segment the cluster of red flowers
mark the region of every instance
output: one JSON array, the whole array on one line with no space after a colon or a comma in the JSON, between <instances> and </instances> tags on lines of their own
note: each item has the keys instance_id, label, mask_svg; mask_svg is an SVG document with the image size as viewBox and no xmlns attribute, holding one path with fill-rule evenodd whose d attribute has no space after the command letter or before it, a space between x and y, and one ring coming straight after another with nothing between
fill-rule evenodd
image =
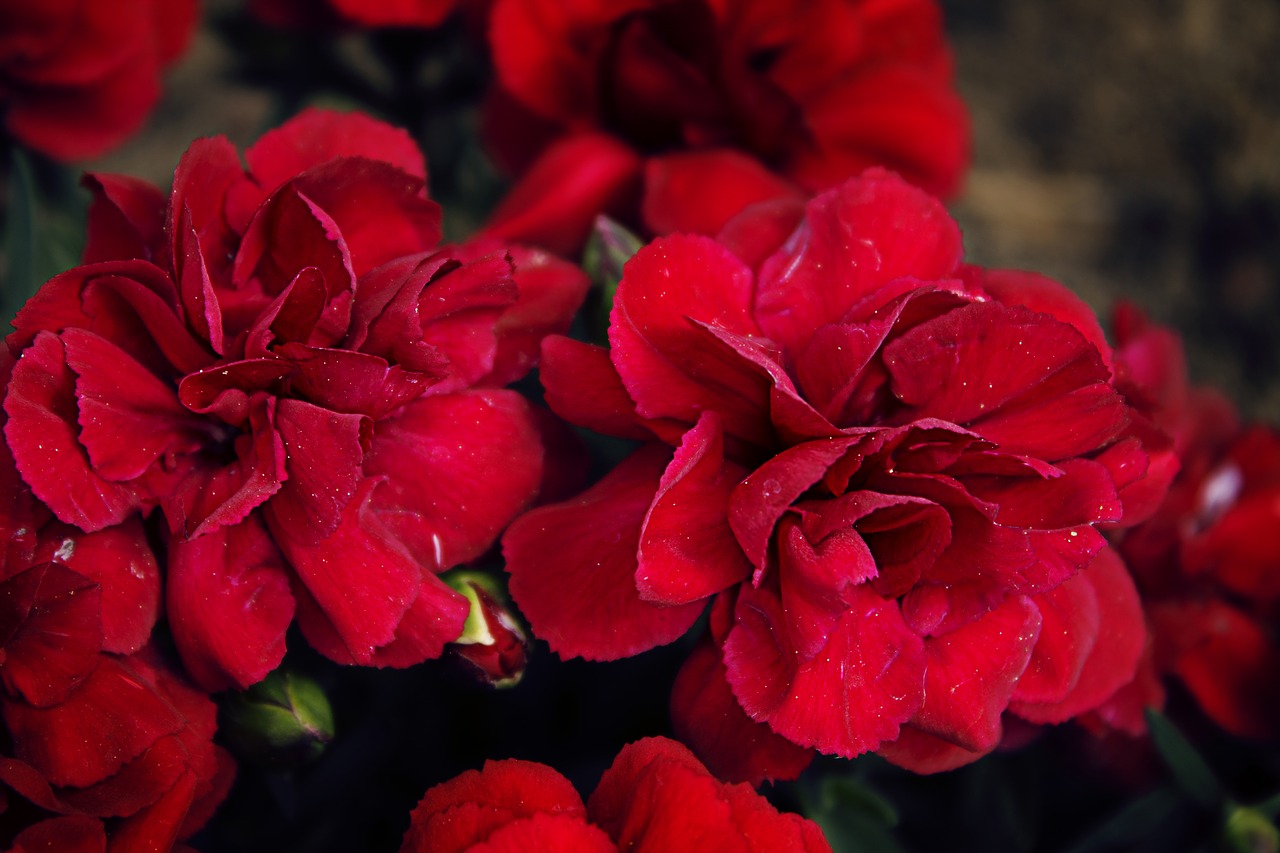
<instances>
[{"instance_id":1,"label":"cluster of red flowers","mask_svg":"<svg viewBox=\"0 0 1280 853\"><path fill-rule=\"evenodd\" d=\"M1142 707L1165 704L1164 679L1171 678L1187 689L1201 709L1223 729L1243 737L1274 739L1280 731L1280 609L1280 493L1280 431L1261 425L1242 426L1232 406L1211 389L1189 386L1179 340L1168 330L1152 325L1131 307L1123 306L1116 319L1118 373L1129 394L1174 441L1181 468L1161 506L1149 520L1119 536L1119 549L1139 585L1152 641L1135 681L1101 711L1110 725L1135 732Z\"/></svg>"},{"instance_id":2,"label":"cluster of red flowers","mask_svg":"<svg viewBox=\"0 0 1280 853\"><path fill-rule=\"evenodd\" d=\"M956 192L969 156L965 108L952 90L950 53L943 38L940 12L933 0L815 0L797 5L746 0L592 2L564 5L542 0L498 0L491 15L490 39L499 85L491 96L487 137L498 161L521 178L493 215L490 227L498 234L530 240L569 253L581 245L596 213L603 210L657 234L688 230L711 234L749 202L816 192L874 165L891 167L936 195Z\"/></svg>"},{"instance_id":3,"label":"cluster of red flowers","mask_svg":"<svg viewBox=\"0 0 1280 853\"><path fill-rule=\"evenodd\" d=\"M622 850L728 850L756 853L787 850L799 853L829 853L830 849L817 825L796 815L781 813L747 785L726 785L711 775L684 746L664 738L650 738L625 746L601 779L586 805L568 780L546 765L517 760L492 762L428 790L413 813L400 853L461 853L465 851L552 850L603 853Z\"/></svg>"},{"instance_id":4,"label":"cluster of red flowers","mask_svg":"<svg viewBox=\"0 0 1280 853\"><path fill-rule=\"evenodd\" d=\"M673 729L691 749L658 737L625 747L587 802L550 767L509 759L430 789L414 813L404 851L535 849L829 850L815 824L777 811L745 784L799 776L817 752L851 758L871 750L914 772L938 772L976 760L1002 744L1006 726L1084 721L1140 735L1143 707L1164 702L1166 675L1183 685L1213 721L1239 736L1276 736L1280 692L1280 433L1241 426L1227 404L1188 385L1176 337L1124 310L1112 349L1092 311L1056 281L964 263L960 232L938 199L958 190L967 160L967 126L934 0L548 2L499 0L482 9L497 78L486 102L486 142L516 182L474 242L445 246L421 151L407 133L361 114L306 110L239 153L225 138L198 139L180 159L169 193L135 178L93 173L84 263L49 280L18 314L0 356L0 715L4 719L2 840L17 849L166 849L201 828L228 792L235 764L217 745L211 691L247 689L281 664L291 624L322 655L341 664L406 668L456 645L494 681L520 680L526 636L487 580L439 576L502 548L516 605L559 656L613 661L677 640L707 616L701 638L671 688ZM92 0L0 9L0 90L12 136L59 159L92 156L137 127L156 98L156 70L180 51L194 20L191 4L133 3L153 27ZM585 272L550 252L576 253L602 211L658 237L627 261L610 307L607 347L565 336L590 286ZM437 26L457 3L415 0L373 6L330 0L323 22L288 0L258 0L255 14L278 25ZM579 495L580 475L559 464L569 428L510 388L537 364L549 407L571 425L635 443L630 455ZM162 618L176 655L151 637Z\"/></svg>"}]
</instances>

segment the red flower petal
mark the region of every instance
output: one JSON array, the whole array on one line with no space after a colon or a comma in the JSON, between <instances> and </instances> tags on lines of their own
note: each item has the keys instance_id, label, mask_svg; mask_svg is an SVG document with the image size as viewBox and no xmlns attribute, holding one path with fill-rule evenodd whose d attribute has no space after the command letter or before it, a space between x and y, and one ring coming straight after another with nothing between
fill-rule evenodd
<instances>
[{"instance_id":1,"label":"red flower petal","mask_svg":"<svg viewBox=\"0 0 1280 853\"><path fill-rule=\"evenodd\" d=\"M298 620L305 636L312 647L332 660L345 665L366 665L380 667L405 668L440 656L444 647L458 638L463 631L469 608L468 601L429 572L424 572L415 599L398 624L390 642L378 647L364 660L356 659L340 634L304 587L297 589Z\"/></svg>"},{"instance_id":2,"label":"red flower petal","mask_svg":"<svg viewBox=\"0 0 1280 853\"><path fill-rule=\"evenodd\" d=\"M1100 613L1095 586L1081 573L1052 589L1037 595L1033 599L1042 616L1042 628L1030 661L1018 682L1013 697L1016 701L1031 703L1052 703L1062 701L1074 687L1095 644L1100 638Z\"/></svg>"},{"instance_id":3,"label":"red flower petal","mask_svg":"<svg viewBox=\"0 0 1280 853\"><path fill-rule=\"evenodd\" d=\"M682 743L686 743L717 777L732 782L744 782L757 787L764 781L796 779L814 758L813 750L803 748L776 734L764 723L754 721L746 715L729 688L719 646L705 640L695 648L683 665L673 685L671 700L672 727Z\"/></svg>"},{"instance_id":4,"label":"red flower petal","mask_svg":"<svg viewBox=\"0 0 1280 853\"><path fill-rule=\"evenodd\" d=\"M1093 585L1098 600L1100 633L1074 687L1061 702L1038 704L1020 701L1010 702L1010 710L1029 721L1041 723L1058 723L1098 706L1133 678L1146 638L1142 609L1134 583L1119 557L1109 548L1104 548L1080 576Z\"/></svg>"},{"instance_id":5,"label":"red flower petal","mask_svg":"<svg viewBox=\"0 0 1280 853\"><path fill-rule=\"evenodd\" d=\"M156 802L173 787L187 768L188 754L178 736L165 736L158 740L140 756L127 763L120 771L96 785L79 789L63 789L61 799L69 807L96 817L127 817Z\"/></svg>"},{"instance_id":6,"label":"red flower petal","mask_svg":"<svg viewBox=\"0 0 1280 853\"><path fill-rule=\"evenodd\" d=\"M87 452L95 473L108 480L123 482L139 479L163 456L188 454L208 441L208 429L201 419L182 407L172 386L150 372L111 342L83 329L69 328L61 334L67 365L77 374L76 389L80 430L79 441Z\"/></svg>"},{"instance_id":7,"label":"red flower petal","mask_svg":"<svg viewBox=\"0 0 1280 853\"><path fill-rule=\"evenodd\" d=\"M244 689L262 679L281 662L285 651L285 633L295 613L283 559L256 513L236 524L223 526L196 539L172 538L169 543L166 606L169 624L186 671L197 684L210 691L232 688Z\"/></svg>"},{"instance_id":8,"label":"red flower petal","mask_svg":"<svg viewBox=\"0 0 1280 853\"><path fill-rule=\"evenodd\" d=\"M245 159L253 176L262 187L265 196L286 181L307 170L340 158L362 157L387 163L416 177L426 179L426 168L422 153L408 132L360 113L344 113L332 110L312 108L305 110L278 127L264 134L245 151Z\"/></svg>"},{"instance_id":9,"label":"red flower petal","mask_svg":"<svg viewBox=\"0 0 1280 853\"><path fill-rule=\"evenodd\" d=\"M101 647L100 590L90 579L56 564L46 563L16 574L0 583L0 637L3 641L3 661L0 671L6 689L39 708L57 704L95 668Z\"/></svg>"},{"instance_id":10,"label":"red flower petal","mask_svg":"<svg viewBox=\"0 0 1280 853\"><path fill-rule=\"evenodd\" d=\"M971 763L987 754L991 750L973 751L915 728L908 724L903 726L896 740L882 744L876 751L881 757L898 766L919 774L929 774L948 771Z\"/></svg>"},{"instance_id":11,"label":"red flower petal","mask_svg":"<svg viewBox=\"0 0 1280 853\"><path fill-rule=\"evenodd\" d=\"M118 526L87 534L75 528L54 523L42 529L37 559L57 561L98 584L101 590L102 647L104 651L126 654L134 653L147 642L157 617L160 592L160 572L139 520L133 516Z\"/></svg>"},{"instance_id":12,"label":"red flower petal","mask_svg":"<svg viewBox=\"0 0 1280 853\"><path fill-rule=\"evenodd\" d=\"M178 732L185 722L179 713L140 681L124 663L102 655L93 673L61 703L47 709L37 709L10 699L0 699L0 710L13 738L15 757L32 765L53 784L87 787L109 777L161 737Z\"/></svg>"},{"instance_id":13,"label":"red flower petal","mask_svg":"<svg viewBox=\"0 0 1280 853\"><path fill-rule=\"evenodd\" d=\"M1220 601L1209 601L1202 607L1161 607L1157 612L1156 630L1161 633L1170 629L1190 634L1195 640L1172 661L1172 671L1185 684L1208 715L1221 726L1240 737L1274 738L1279 728L1274 712L1280 701L1280 651L1271 635L1254 619L1232 606Z\"/></svg>"},{"instance_id":14,"label":"red flower petal","mask_svg":"<svg viewBox=\"0 0 1280 853\"><path fill-rule=\"evenodd\" d=\"M948 198L957 192L969 159L968 123L964 104L943 80L912 64L886 62L847 76L843 82L823 88L821 96L805 102L805 123L816 138L811 151L803 149L790 168L797 182L811 188L822 188L870 166L887 166L934 195Z\"/></svg>"},{"instance_id":15,"label":"red flower petal","mask_svg":"<svg viewBox=\"0 0 1280 853\"><path fill-rule=\"evenodd\" d=\"M1053 461L1090 452L1117 436L1128 422L1124 402L1110 385L1110 376L1097 350L1075 328L1024 309L977 302L916 326L884 348L883 360L892 378L894 393L910 408L909 418L936 417L960 424L997 443L1003 451Z\"/></svg>"},{"instance_id":16,"label":"red flower petal","mask_svg":"<svg viewBox=\"0 0 1280 853\"><path fill-rule=\"evenodd\" d=\"M612 360L640 415L651 418L670 417L693 423L704 409L720 413L726 432L765 444L771 432L767 418L770 383L750 364L709 335L693 335L689 320L706 322L714 328L745 336L760 334L750 313L753 285L751 272L723 247L708 238L680 234L649 243L626 264L615 298L609 332Z\"/></svg>"},{"instance_id":17,"label":"red flower petal","mask_svg":"<svg viewBox=\"0 0 1280 853\"><path fill-rule=\"evenodd\" d=\"M582 133L562 137L544 150L537 160L508 192L485 225L483 233L501 239L541 246L562 255L575 256L585 242L598 213L615 213L626 208L639 192L641 160L638 154L611 136L597 133Z\"/></svg>"},{"instance_id":18,"label":"red flower petal","mask_svg":"<svg viewBox=\"0 0 1280 853\"><path fill-rule=\"evenodd\" d=\"M481 556L513 518L532 502L542 476L542 449L528 403L513 391L495 390L431 396L415 401L380 423L365 463L366 475L385 479L373 499L373 509L383 523L429 570L438 572Z\"/></svg>"},{"instance_id":19,"label":"red flower petal","mask_svg":"<svg viewBox=\"0 0 1280 853\"><path fill-rule=\"evenodd\" d=\"M605 828L626 850L641 840L635 836L643 831L645 822L636 818L650 815L664 808L673 812L670 801L664 802L660 791L639 790L645 782L658 778L679 789L677 795L687 795L686 801L719 813L721 828L728 823L728 807L717 795L719 786L688 748L665 737L649 737L624 746L602 777L588 800L587 809L593 822ZM710 818L699 808L689 809L691 821ZM694 837L687 837L682 842L694 847ZM655 843L654 849L669 849Z\"/></svg>"},{"instance_id":20,"label":"red flower petal","mask_svg":"<svg viewBox=\"0 0 1280 853\"><path fill-rule=\"evenodd\" d=\"M767 722L773 730L794 743L851 758L897 736L900 725L916 714L922 702L926 662L923 642L904 622L896 601L885 601L864 584L845 592L846 609L821 650L806 661L798 657L789 635L788 618L776 591L742 587L735 612L736 621L723 647L728 681L745 712L753 719Z\"/></svg>"},{"instance_id":21,"label":"red flower petal","mask_svg":"<svg viewBox=\"0 0 1280 853\"><path fill-rule=\"evenodd\" d=\"M985 752L997 746L1001 735L1001 718L1019 677L1026 668L1041 629L1040 613L1030 599L1016 595L982 618L947 634L926 639L925 702L910 724L921 731L941 738L973 752Z\"/></svg>"},{"instance_id":22,"label":"red flower petal","mask_svg":"<svg viewBox=\"0 0 1280 853\"><path fill-rule=\"evenodd\" d=\"M964 625L999 605L1008 594L1033 595L1058 585L1086 567L1105 544L1103 537L1091 526L1048 531L1001 527L973 511L951 508L952 540L946 551L925 571L921 583L903 598L903 614L914 629L923 634L940 634Z\"/></svg>"},{"instance_id":23,"label":"red flower petal","mask_svg":"<svg viewBox=\"0 0 1280 853\"><path fill-rule=\"evenodd\" d=\"M430 851L434 853L460 853L483 841L504 825L539 814L559 815L581 821L585 818L586 810L579 795L570 782L550 767L530 762L510 759L501 761L486 761L482 769L469 771L429 789L410 815L410 827L401 846L401 851Z\"/></svg>"},{"instance_id":24,"label":"red flower petal","mask_svg":"<svg viewBox=\"0 0 1280 853\"><path fill-rule=\"evenodd\" d=\"M656 437L675 445L688 425L667 419L657 420L642 418L635 412L635 403L628 394L611 360L607 349L568 338L552 335L543 340L539 375L544 387L547 404L559 415L570 422L608 435L645 441Z\"/></svg>"},{"instance_id":25,"label":"red flower petal","mask_svg":"<svg viewBox=\"0 0 1280 853\"><path fill-rule=\"evenodd\" d=\"M538 813L529 818L510 823L493 832L485 841L467 849L472 853L559 853L570 850L582 853L612 853L618 849L604 831L576 817Z\"/></svg>"},{"instance_id":26,"label":"red flower petal","mask_svg":"<svg viewBox=\"0 0 1280 853\"><path fill-rule=\"evenodd\" d=\"M754 853L783 850L830 853L818 827L796 815L782 814L746 785L726 785L715 780L685 747L669 739L654 737L631 743L621 750L588 801L588 812L595 823L604 827L623 849L664 850L691 849L739 850Z\"/></svg>"},{"instance_id":27,"label":"red flower petal","mask_svg":"<svg viewBox=\"0 0 1280 853\"><path fill-rule=\"evenodd\" d=\"M828 323L840 322L855 303L887 282L908 275L923 280L951 278L962 256L960 232L941 204L886 172L871 169L860 178L820 195L808 205L804 225L780 251L761 266L754 311L765 334L788 351L799 351L808 341L814 330Z\"/></svg>"},{"instance_id":28,"label":"red flower petal","mask_svg":"<svg viewBox=\"0 0 1280 853\"><path fill-rule=\"evenodd\" d=\"M5 427L5 435L18 470L37 497L64 522L92 531L120 523L141 505L131 485L112 482L95 473L86 453L80 445L74 394L74 375L67 365L63 346L59 338L47 332L40 332L15 365L3 406L10 419Z\"/></svg>"},{"instance_id":29,"label":"red flower petal","mask_svg":"<svg viewBox=\"0 0 1280 853\"><path fill-rule=\"evenodd\" d=\"M513 280L511 260L503 253L495 253L460 264L454 263L442 268L422 291L416 306L419 327L416 334L444 355L449 361L449 376L434 389L436 394L470 387L493 370L497 349L496 324L500 315L518 300L518 290Z\"/></svg>"},{"instance_id":30,"label":"red flower petal","mask_svg":"<svg viewBox=\"0 0 1280 853\"><path fill-rule=\"evenodd\" d=\"M101 820L73 815L47 819L28 827L15 838L9 853L48 853L53 850L62 853L106 853L107 847L106 833Z\"/></svg>"},{"instance_id":31,"label":"red flower petal","mask_svg":"<svg viewBox=\"0 0 1280 853\"><path fill-rule=\"evenodd\" d=\"M510 246L508 251L515 265L514 278L519 290L518 300L503 311L493 330L498 340L492 372L482 380L484 384L496 386L506 385L526 375L537 362L540 342L549 335L565 333L575 313L582 303L590 285L590 280L580 267L538 250L520 246Z\"/></svg>"},{"instance_id":32,"label":"red flower petal","mask_svg":"<svg viewBox=\"0 0 1280 853\"><path fill-rule=\"evenodd\" d=\"M979 273L982 288L1004 305L1019 305L1051 316L1074 327L1096 348L1109 371L1112 367L1113 354L1093 308L1067 287L1041 274L1026 271L968 268Z\"/></svg>"},{"instance_id":33,"label":"red flower petal","mask_svg":"<svg viewBox=\"0 0 1280 853\"><path fill-rule=\"evenodd\" d=\"M747 471L724 458L724 445L718 417L709 410L686 435L663 475L642 527L637 558L636 586L642 599L656 604L679 605L702 600L749 576L752 568L735 539L727 518L728 496Z\"/></svg>"},{"instance_id":34,"label":"red flower petal","mask_svg":"<svg viewBox=\"0 0 1280 853\"><path fill-rule=\"evenodd\" d=\"M314 267L323 281L329 298L323 317L317 324L315 334L331 341L339 339L347 330L350 319L351 295L355 287L356 275L350 250L342 232L329 214L301 192L295 184L289 184L276 193L257 211L236 251L232 275L232 291L261 292L272 298L281 294L305 268ZM226 331L229 337L240 331L228 322ZM241 312L256 320L260 312Z\"/></svg>"},{"instance_id":35,"label":"red flower petal","mask_svg":"<svg viewBox=\"0 0 1280 853\"><path fill-rule=\"evenodd\" d=\"M354 495L342 512L337 528L326 538L311 544L295 538L273 513L266 514L274 538L309 594L319 604L317 610L302 609L298 614L300 626L307 635L319 622L319 632L336 631L347 657L362 665L370 662L376 648L391 642L401 622L419 592L421 563L385 528L369 503L379 480L369 476L358 483Z\"/></svg>"},{"instance_id":36,"label":"red flower petal","mask_svg":"<svg viewBox=\"0 0 1280 853\"><path fill-rule=\"evenodd\" d=\"M379 420L420 396L442 378L442 374L427 374L405 369L398 365L390 366L381 357L339 349L306 347L299 344L287 344L278 349L278 354L293 363L298 372L290 379L291 392L322 408L338 412L364 415Z\"/></svg>"},{"instance_id":37,"label":"red flower petal","mask_svg":"<svg viewBox=\"0 0 1280 853\"><path fill-rule=\"evenodd\" d=\"M178 839L183 823L194 798L197 780L195 773L189 771L183 774L161 799L151 806L119 823L113 831L111 841L114 850L170 850Z\"/></svg>"},{"instance_id":38,"label":"red flower petal","mask_svg":"<svg viewBox=\"0 0 1280 853\"><path fill-rule=\"evenodd\" d=\"M645 166L645 188L641 214L648 229L656 235L683 231L715 236L728 221L752 204L778 199L802 198L802 193L793 183L765 168L759 161L729 148L681 152L650 158Z\"/></svg>"},{"instance_id":39,"label":"red flower petal","mask_svg":"<svg viewBox=\"0 0 1280 853\"><path fill-rule=\"evenodd\" d=\"M353 271L359 276L396 258L433 248L441 238L442 211L439 205L427 197L425 178L378 158L348 157L311 168L296 179L293 186L328 215L340 231L350 253ZM386 128L390 132L408 137L403 130ZM348 124L357 118L355 114L343 117ZM368 124L377 123L361 115L359 119Z\"/></svg>"},{"instance_id":40,"label":"red flower petal","mask_svg":"<svg viewBox=\"0 0 1280 853\"><path fill-rule=\"evenodd\" d=\"M362 460L372 427L370 419L362 415L337 413L296 399L281 399L276 406L275 427L285 448L287 476L279 490L268 501L265 508L275 528L297 546L311 546L330 535L338 526L346 508L352 501L363 475Z\"/></svg>"},{"instance_id":41,"label":"red flower petal","mask_svg":"<svg viewBox=\"0 0 1280 853\"><path fill-rule=\"evenodd\" d=\"M76 79L57 81L25 80L19 98L10 100L5 116L8 132L28 146L60 160L73 161L96 157L118 145L139 128L159 97L157 57L144 48L127 51L122 61L94 76L92 84L86 86ZM98 32L102 27L91 24L83 28L94 41L145 43L147 32L141 29L134 32ZM31 77L30 63L18 62L27 77ZM73 76L84 72L74 68L79 63L67 63ZM93 16L93 10L82 10L78 14Z\"/></svg>"},{"instance_id":42,"label":"red flower petal","mask_svg":"<svg viewBox=\"0 0 1280 853\"><path fill-rule=\"evenodd\" d=\"M729 523L748 558L760 571L764 567L770 538L778 520L799 497L822 479L832 464L858 442L857 438L808 442L786 449L757 468L734 489L729 502Z\"/></svg>"},{"instance_id":43,"label":"red flower petal","mask_svg":"<svg viewBox=\"0 0 1280 853\"><path fill-rule=\"evenodd\" d=\"M244 228L248 222L248 214L241 221L227 215L226 204L233 186L247 181L236 148L223 136L195 140L183 154L175 171L169 203L166 231L171 241L170 256L173 260L177 281L185 279L183 244L190 229L194 230L211 278L216 281L226 281Z\"/></svg>"},{"instance_id":44,"label":"red flower petal","mask_svg":"<svg viewBox=\"0 0 1280 853\"><path fill-rule=\"evenodd\" d=\"M89 208L85 247L81 263L90 264L106 261L134 259L152 260L155 254L163 250L163 234L165 199L160 190L144 180L122 175L86 173L80 182L94 196Z\"/></svg>"},{"instance_id":45,"label":"red flower petal","mask_svg":"<svg viewBox=\"0 0 1280 853\"><path fill-rule=\"evenodd\" d=\"M1056 465L1058 475L1050 477L1013 477L1003 473L985 477L979 470L962 478L965 487L973 496L999 507L997 519L1005 526L1044 529L1064 528L1115 520L1121 517L1123 509L1110 473L1103 465L1085 459L1067 459Z\"/></svg>"},{"instance_id":46,"label":"red flower petal","mask_svg":"<svg viewBox=\"0 0 1280 853\"><path fill-rule=\"evenodd\" d=\"M600 482L574 500L533 510L516 519L502 540L512 594L537 634L564 658L579 656L593 660L619 659L673 641L688 629L702 609L702 602L670 607L655 606L641 599L636 588L637 552L642 525L670 456L667 448L649 444L631 455Z\"/></svg>"},{"instance_id":47,"label":"red flower petal","mask_svg":"<svg viewBox=\"0 0 1280 853\"><path fill-rule=\"evenodd\" d=\"M275 426L275 399L262 392L244 400L248 431L237 436L233 444L234 459L222 468L214 470L199 468L194 470L163 498L163 507L171 532L190 538L202 536L224 526L236 524L278 492L287 476L284 444ZM233 389L229 395L245 396Z\"/></svg>"}]
</instances>

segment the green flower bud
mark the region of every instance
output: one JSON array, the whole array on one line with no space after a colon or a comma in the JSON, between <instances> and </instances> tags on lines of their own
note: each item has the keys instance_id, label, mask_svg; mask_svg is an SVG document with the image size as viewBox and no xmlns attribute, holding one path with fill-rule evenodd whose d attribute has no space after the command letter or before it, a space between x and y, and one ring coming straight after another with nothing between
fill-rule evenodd
<instances>
[{"instance_id":1,"label":"green flower bud","mask_svg":"<svg viewBox=\"0 0 1280 853\"><path fill-rule=\"evenodd\" d=\"M1255 809L1245 806L1236 806L1229 810L1224 830L1224 836L1228 849L1236 853L1277 853L1280 849L1280 830L1264 815Z\"/></svg>"},{"instance_id":2,"label":"green flower bud","mask_svg":"<svg viewBox=\"0 0 1280 853\"><path fill-rule=\"evenodd\" d=\"M328 699L315 682L295 672L277 670L246 691L226 697L222 705L221 727L231 746L240 758L264 766L297 766L314 760L320 756L334 735L333 715Z\"/></svg>"},{"instance_id":3,"label":"green flower bud","mask_svg":"<svg viewBox=\"0 0 1280 853\"><path fill-rule=\"evenodd\" d=\"M509 607L505 592L499 582L486 574L465 569L446 573L443 578L448 585L468 599L471 608L459 638L446 647L447 651L467 664L481 681L496 688L506 688L519 684L527 662L528 637Z\"/></svg>"}]
</instances>

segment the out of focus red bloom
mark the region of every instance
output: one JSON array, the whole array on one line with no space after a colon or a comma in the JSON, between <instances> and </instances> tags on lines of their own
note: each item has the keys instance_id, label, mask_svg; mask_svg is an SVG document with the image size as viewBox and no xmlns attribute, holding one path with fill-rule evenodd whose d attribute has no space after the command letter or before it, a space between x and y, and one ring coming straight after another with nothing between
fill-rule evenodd
<instances>
[{"instance_id":1,"label":"out of focus red bloom","mask_svg":"<svg viewBox=\"0 0 1280 853\"><path fill-rule=\"evenodd\" d=\"M380 0L372 3L358 0L250 0L249 11L261 21L272 26L293 29L312 29L323 26L394 27L433 27L439 25L458 4L458 0Z\"/></svg>"},{"instance_id":2,"label":"out of focus red bloom","mask_svg":"<svg viewBox=\"0 0 1280 853\"><path fill-rule=\"evenodd\" d=\"M727 785L714 778L684 746L664 738L646 738L623 748L585 805L571 783L549 766L520 760L493 761L430 789L413 812L401 853L459 853L484 850L571 850L575 851L662 850L739 850L749 853L781 851L812 853L831 850L817 825L797 815L781 813L746 785Z\"/></svg>"},{"instance_id":3,"label":"out of focus red bloom","mask_svg":"<svg viewBox=\"0 0 1280 853\"><path fill-rule=\"evenodd\" d=\"M1160 507L1148 521L1123 533L1118 546L1137 580L1146 609L1153 645L1138 679L1102 711L1110 724L1130 731L1143 704L1163 704L1162 677L1180 681L1208 716L1228 731L1241 736L1276 737L1280 729L1280 579L1280 432L1264 426L1241 427L1232 406L1212 391L1189 386L1179 340L1169 330L1153 325L1127 305L1117 314L1117 363L1134 399L1142 400L1149 414L1174 436L1182 468Z\"/></svg>"},{"instance_id":4,"label":"out of focus red bloom","mask_svg":"<svg viewBox=\"0 0 1280 853\"><path fill-rule=\"evenodd\" d=\"M947 196L957 191L968 159L967 113L951 86L951 62L935 0L806 0L792 4L749 0L645 0L564 4L542 0L497 0L490 21L491 48L499 84L489 106L487 140L499 163L519 179L490 221L492 232L573 253L583 242L596 213L604 212L657 234L688 230L711 234L749 202L819 191L876 165L892 168L932 193Z\"/></svg>"},{"instance_id":5,"label":"out of focus red bloom","mask_svg":"<svg viewBox=\"0 0 1280 853\"><path fill-rule=\"evenodd\" d=\"M461 632L467 602L437 579L438 572L483 554L510 519L534 498L544 472L537 425L525 399L500 387L528 372L541 334L565 328L587 287L583 273L544 254L492 244L438 248L440 211L426 196L423 158L407 134L362 116L311 111L266 135L246 152L247 170L225 138L199 140L183 155L168 203L157 189L134 179L99 174L86 180L94 195L84 265L50 280L19 313L7 346L18 359L8 386L6 438L22 478L60 521L86 531L101 531L159 507L167 524L166 614L187 671L207 690L248 686L274 668L283 656L285 631L295 617L309 643L337 662L403 667L434 656Z\"/></svg>"},{"instance_id":6,"label":"out of focus red bloom","mask_svg":"<svg viewBox=\"0 0 1280 853\"><path fill-rule=\"evenodd\" d=\"M989 271L962 264L960 234L939 203L877 169L801 205L777 202L746 211L717 238L677 236L656 240L628 262L612 309L608 350L553 336L543 344L542 377L552 409L573 423L645 444L576 500L530 511L503 538L513 595L538 635L562 655L613 660L680 637L711 600L710 638L678 680L673 701L677 729L717 773L749 780L794 776L816 750L850 757L872 749L909 768L938 771L973 759L998 745L1006 710L1036 722L1057 723L1095 707L1132 677L1145 638L1133 582L1095 525L1124 525L1149 508L1150 457L1141 422L1112 384L1111 354L1092 311L1058 284L1031 274Z\"/></svg>"},{"instance_id":7,"label":"out of focus red bloom","mask_svg":"<svg viewBox=\"0 0 1280 853\"><path fill-rule=\"evenodd\" d=\"M0 710L7 734L0 760L0 778L9 788L7 807L0 819L0 838L21 850L106 850L108 836L115 850L166 849L201 828L227 793L235 768L228 754L211 743L217 720L213 703L169 671L145 644L156 616L160 585L158 568L137 519L87 535L49 518L18 479L7 454L0 450L0 477L7 503L0 511L4 549L0 559Z\"/></svg>"},{"instance_id":8,"label":"out of focus red bloom","mask_svg":"<svg viewBox=\"0 0 1280 853\"><path fill-rule=\"evenodd\" d=\"M8 133L30 148L61 161L93 158L122 142L140 127L160 95L160 70L183 53L190 38L198 12L196 0L43 0L35 3L0 1L0 106Z\"/></svg>"}]
</instances>

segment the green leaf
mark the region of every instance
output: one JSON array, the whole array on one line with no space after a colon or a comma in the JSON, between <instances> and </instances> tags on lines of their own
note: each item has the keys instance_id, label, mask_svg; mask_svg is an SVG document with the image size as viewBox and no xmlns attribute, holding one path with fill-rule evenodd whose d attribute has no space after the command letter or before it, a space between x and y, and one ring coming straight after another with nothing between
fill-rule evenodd
<instances>
[{"instance_id":1,"label":"green leaf","mask_svg":"<svg viewBox=\"0 0 1280 853\"><path fill-rule=\"evenodd\" d=\"M43 182L38 179L36 162L24 151L15 147L12 151L3 249L7 264L0 293L0 321L8 321L45 281L79 263L84 239L84 223L87 206L85 195L75 184L71 170L63 166L50 163L43 163ZM46 197L45 192L52 192L53 198Z\"/></svg>"},{"instance_id":2,"label":"green leaf","mask_svg":"<svg viewBox=\"0 0 1280 853\"><path fill-rule=\"evenodd\" d=\"M625 264L643 245L643 241L636 235L617 222L601 214L596 220L593 231L584 250L583 267L598 290L600 298L592 325L593 339L607 341L607 330L612 306Z\"/></svg>"},{"instance_id":3,"label":"green leaf","mask_svg":"<svg viewBox=\"0 0 1280 853\"><path fill-rule=\"evenodd\" d=\"M7 267L4 287L0 289L0 308L6 321L11 318L36 288L35 275L36 233L35 222L38 199L33 167L29 158L21 149L13 147L11 160L7 222L4 244Z\"/></svg>"},{"instance_id":4,"label":"green leaf","mask_svg":"<svg viewBox=\"0 0 1280 853\"><path fill-rule=\"evenodd\" d=\"M835 853L902 853L903 848L891 830L898 824L898 815L892 804L861 781L849 776L827 776L819 784L817 792L806 797L805 814L818 823Z\"/></svg>"},{"instance_id":5,"label":"green leaf","mask_svg":"<svg viewBox=\"0 0 1280 853\"><path fill-rule=\"evenodd\" d=\"M1067 853L1098 853L1132 848L1136 843L1147 838L1179 811L1184 801L1179 793L1167 788L1161 788L1128 804L1123 810L1070 848Z\"/></svg>"},{"instance_id":6,"label":"green leaf","mask_svg":"<svg viewBox=\"0 0 1280 853\"><path fill-rule=\"evenodd\" d=\"M1153 742L1165 763L1169 768L1179 789L1198 804L1210 810L1217 810L1225 800L1225 793L1220 782L1203 758L1168 719L1153 707L1146 710L1146 718Z\"/></svg>"}]
</instances>

